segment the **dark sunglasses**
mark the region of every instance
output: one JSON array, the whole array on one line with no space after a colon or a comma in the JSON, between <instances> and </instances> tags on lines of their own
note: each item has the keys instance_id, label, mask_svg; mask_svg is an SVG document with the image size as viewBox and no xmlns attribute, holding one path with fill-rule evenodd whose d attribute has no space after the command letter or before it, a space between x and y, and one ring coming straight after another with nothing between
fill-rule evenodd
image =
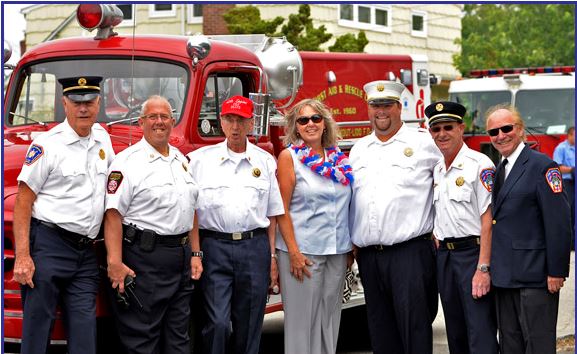
<instances>
[{"instance_id":1,"label":"dark sunglasses","mask_svg":"<svg viewBox=\"0 0 577 354\"><path fill-rule=\"evenodd\" d=\"M314 114L309 117L306 116L302 116L296 119L296 122L300 125L305 125L309 123L309 120L311 120L315 123L319 123L323 120L323 116L319 114Z\"/></svg>"},{"instance_id":2,"label":"dark sunglasses","mask_svg":"<svg viewBox=\"0 0 577 354\"><path fill-rule=\"evenodd\" d=\"M500 127L487 130L487 134L492 137L494 137L498 135L500 130L504 133L510 133L513 129L515 124L508 124L510 125L505 125Z\"/></svg>"},{"instance_id":3,"label":"dark sunglasses","mask_svg":"<svg viewBox=\"0 0 577 354\"><path fill-rule=\"evenodd\" d=\"M434 133L438 133L442 130L446 131L450 131L454 129L454 126L452 125L447 125L443 126L434 126L429 129Z\"/></svg>"}]
</instances>

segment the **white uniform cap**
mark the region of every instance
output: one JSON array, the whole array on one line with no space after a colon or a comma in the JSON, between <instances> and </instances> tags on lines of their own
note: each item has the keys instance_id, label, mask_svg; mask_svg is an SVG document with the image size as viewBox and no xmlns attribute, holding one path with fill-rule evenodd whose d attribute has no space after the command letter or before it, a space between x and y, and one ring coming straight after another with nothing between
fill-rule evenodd
<instances>
[{"instance_id":1,"label":"white uniform cap","mask_svg":"<svg viewBox=\"0 0 577 354\"><path fill-rule=\"evenodd\" d=\"M364 90L367 96L367 103L380 103L384 104L392 102L401 102L400 99L401 95L405 88L403 84L393 81L378 80L380 81L376 81L370 82L364 85Z\"/></svg>"}]
</instances>

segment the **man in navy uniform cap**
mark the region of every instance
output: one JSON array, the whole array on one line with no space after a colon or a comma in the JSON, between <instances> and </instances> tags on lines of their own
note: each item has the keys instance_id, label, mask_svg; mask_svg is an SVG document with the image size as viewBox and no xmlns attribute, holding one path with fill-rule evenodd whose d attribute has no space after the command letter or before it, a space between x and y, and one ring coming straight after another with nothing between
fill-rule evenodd
<instances>
[{"instance_id":1,"label":"man in navy uniform cap","mask_svg":"<svg viewBox=\"0 0 577 354\"><path fill-rule=\"evenodd\" d=\"M359 270L365 293L371 342L374 353L432 354L432 323L437 313L438 297L435 276L434 245L430 237L433 227L433 168L441 156L427 131L407 126L401 119L402 106L400 100L405 85L391 81L374 81L363 86L367 95L369 119L373 128L373 133L360 139L351 150L350 159L355 175L351 205L350 222L351 239L358 249L356 253Z\"/></svg>"},{"instance_id":2,"label":"man in navy uniform cap","mask_svg":"<svg viewBox=\"0 0 577 354\"><path fill-rule=\"evenodd\" d=\"M469 149L463 140L465 107L458 103L450 102L436 102L425 108L425 113L429 119L430 132L443 157L437 164L434 171L434 191L435 223L434 232L437 248L437 281L445 318L446 330L450 352L466 354L483 353L498 353L498 347L496 337L497 331L493 295L490 291L491 217L491 194L495 171L493 162L485 155Z\"/></svg>"},{"instance_id":3,"label":"man in navy uniform cap","mask_svg":"<svg viewBox=\"0 0 577 354\"><path fill-rule=\"evenodd\" d=\"M100 87L101 77L74 77L59 79L63 89L62 101L67 118L49 131L37 137L30 146L18 179L19 183L14 212L15 261L14 280L22 286L23 316L22 353L46 353L57 305L61 298L68 339L68 354L88 354L96 352L96 323L95 306L99 280L96 256L92 245L99 232L103 216L107 171L114 155L109 135L96 121L100 105Z\"/></svg>"}]
</instances>

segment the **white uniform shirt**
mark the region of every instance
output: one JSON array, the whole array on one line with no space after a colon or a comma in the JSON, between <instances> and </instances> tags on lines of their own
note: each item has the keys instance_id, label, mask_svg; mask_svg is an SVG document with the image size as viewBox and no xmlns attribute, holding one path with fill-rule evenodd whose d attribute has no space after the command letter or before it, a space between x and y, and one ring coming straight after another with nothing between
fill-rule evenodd
<instances>
[{"instance_id":1,"label":"white uniform shirt","mask_svg":"<svg viewBox=\"0 0 577 354\"><path fill-rule=\"evenodd\" d=\"M183 154L176 148L169 146L169 155L166 157L161 154L144 139L119 153L110 167L109 172L106 201L106 209L116 209L123 217L123 224L133 224L139 229L149 229L160 235L174 235L184 233L192 229L194 213L198 194L198 188L188 171L187 161Z\"/></svg>"},{"instance_id":2,"label":"white uniform shirt","mask_svg":"<svg viewBox=\"0 0 577 354\"><path fill-rule=\"evenodd\" d=\"M35 139L28 151L26 161L18 177L18 181L26 183L36 195L36 199L33 205L32 214L34 218L56 224L69 231L93 238L97 237L103 217L107 169L114 156L110 138L106 131L99 124L94 124L86 145L82 144L78 135L66 120Z\"/></svg>"},{"instance_id":3,"label":"white uniform shirt","mask_svg":"<svg viewBox=\"0 0 577 354\"><path fill-rule=\"evenodd\" d=\"M427 130L411 128L403 124L397 133L386 142L381 142L374 133L362 138L353 146L349 157L355 177L350 216L350 226L352 242L359 247L365 247L371 245L394 245L432 231L434 214L432 202L433 196L433 170L441 155Z\"/></svg>"},{"instance_id":4,"label":"white uniform shirt","mask_svg":"<svg viewBox=\"0 0 577 354\"><path fill-rule=\"evenodd\" d=\"M225 141L221 143L201 148L187 155L190 159L190 172L200 188L198 212L199 228L228 233L249 231L258 228L267 228L270 223L268 216L284 215L284 209L276 176L276 163L273 157L267 152L247 141L246 156L236 164L231 158Z\"/></svg>"},{"instance_id":5,"label":"white uniform shirt","mask_svg":"<svg viewBox=\"0 0 577 354\"><path fill-rule=\"evenodd\" d=\"M480 217L487 209L491 203L491 193L495 171L494 163L485 155L470 149L464 144L447 171L444 159L439 162L435 168L434 175L434 191L435 223L434 234L437 239L442 240L449 238L457 238L481 234L481 221Z\"/></svg>"}]
</instances>

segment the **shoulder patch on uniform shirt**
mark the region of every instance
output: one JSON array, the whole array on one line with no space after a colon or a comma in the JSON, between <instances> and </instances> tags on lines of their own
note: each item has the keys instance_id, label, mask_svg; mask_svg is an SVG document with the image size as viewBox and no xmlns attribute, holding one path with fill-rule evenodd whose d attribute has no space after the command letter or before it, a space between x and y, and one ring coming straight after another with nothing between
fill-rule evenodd
<instances>
[{"instance_id":1,"label":"shoulder patch on uniform shirt","mask_svg":"<svg viewBox=\"0 0 577 354\"><path fill-rule=\"evenodd\" d=\"M545 175L548 184L553 192L554 193L560 193L563 191L562 184L562 179L560 171L558 168L552 168L548 169Z\"/></svg>"},{"instance_id":2,"label":"shoulder patch on uniform shirt","mask_svg":"<svg viewBox=\"0 0 577 354\"><path fill-rule=\"evenodd\" d=\"M25 160L25 164L29 166L30 165L37 161L43 154L43 150L42 146L36 144L32 144L29 149L26 156Z\"/></svg>"},{"instance_id":3,"label":"shoulder patch on uniform shirt","mask_svg":"<svg viewBox=\"0 0 577 354\"><path fill-rule=\"evenodd\" d=\"M495 169L491 168L487 168L489 169L484 169L480 172L480 176L479 177L481 182L484 187L488 192L492 192L494 182L495 174Z\"/></svg>"},{"instance_id":4,"label":"shoulder patch on uniform shirt","mask_svg":"<svg viewBox=\"0 0 577 354\"><path fill-rule=\"evenodd\" d=\"M118 171L113 171L109 174L108 178L107 187L107 193L110 194L115 194L118 189L120 186L123 179L123 175L122 172Z\"/></svg>"}]
</instances>

